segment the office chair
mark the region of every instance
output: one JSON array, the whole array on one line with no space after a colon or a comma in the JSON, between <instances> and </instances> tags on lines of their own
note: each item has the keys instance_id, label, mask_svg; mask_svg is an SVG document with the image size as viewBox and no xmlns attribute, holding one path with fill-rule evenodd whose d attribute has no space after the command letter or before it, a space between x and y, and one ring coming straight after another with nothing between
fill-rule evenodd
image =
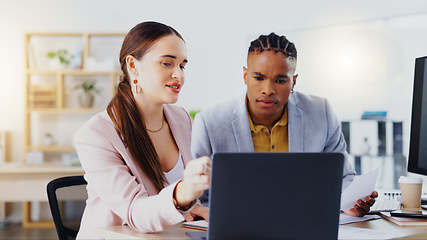
<instances>
[{"instance_id":1,"label":"office chair","mask_svg":"<svg viewBox=\"0 0 427 240\"><path fill-rule=\"evenodd\" d=\"M87 183L83 176L79 175L80 176L71 176L58 178L53 180L48 183L47 188L48 201L59 240L68 240L76 238L80 224L81 217L85 206L85 201L81 201L87 199L87 194L86 187ZM67 219L68 215L75 215L72 219Z\"/></svg>"}]
</instances>

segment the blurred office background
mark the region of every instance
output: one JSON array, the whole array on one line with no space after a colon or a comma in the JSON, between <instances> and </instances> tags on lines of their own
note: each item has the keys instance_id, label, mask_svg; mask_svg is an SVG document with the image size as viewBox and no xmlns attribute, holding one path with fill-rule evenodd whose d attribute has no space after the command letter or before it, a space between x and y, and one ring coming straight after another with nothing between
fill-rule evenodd
<instances>
[{"instance_id":1,"label":"blurred office background","mask_svg":"<svg viewBox=\"0 0 427 240\"><path fill-rule=\"evenodd\" d=\"M387 111L387 121L402 122L402 153L405 158L408 154L414 63L415 57L427 56L427 2L422 0L394 1L372 1L364 0L353 2L335 0L317 1L304 0L300 1L256 1L252 0L216 1L185 0L181 1L156 1L126 0L122 1L82 0L65 1L43 0L36 1L28 0L12 1L0 0L0 27L1 31L0 46L0 129L10 133L9 156L11 162L20 162L23 158L25 89L24 82L24 32L127 32L139 22L150 20L159 21L172 26L182 34L187 43L189 63L186 68L186 81L178 103L188 110L202 110L239 95L245 90L241 68L246 65L247 50L250 42L261 34L273 32L286 35L296 46L299 53L297 71L299 75L295 90L328 98L340 120L350 122L352 135L351 140L353 155L363 155L360 173L365 173L381 165L385 169L381 174L381 187L394 188L393 158L378 157L378 147L377 125L358 121L365 111ZM392 155L392 140L388 130L386 155ZM371 148L369 153L363 152L366 141Z\"/></svg>"}]
</instances>

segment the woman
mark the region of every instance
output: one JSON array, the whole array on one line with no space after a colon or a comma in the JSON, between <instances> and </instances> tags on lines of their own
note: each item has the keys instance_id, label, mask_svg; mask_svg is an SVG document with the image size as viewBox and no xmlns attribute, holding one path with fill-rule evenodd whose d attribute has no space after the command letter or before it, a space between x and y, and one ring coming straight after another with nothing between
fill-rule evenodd
<instances>
[{"instance_id":1,"label":"woman","mask_svg":"<svg viewBox=\"0 0 427 240\"><path fill-rule=\"evenodd\" d=\"M191 121L187 112L180 107L168 104L176 103L180 91L184 83L184 68L187 62L186 47L182 36L173 28L157 22L144 22L135 26L125 37L120 54L120 62L124 76L121 77L117 92L105 111L93 116L75 135L75 144L87 181L88 200L82 219L78 239L94 238L96 229L102 227L127 224L131 228L140 232L156 232L185 220L192 220L194 216L208 217L208 209L197 204L197 200L209 186L210 161L208 157L199 158L191 161L190 145Z\"/></svg>"}]
</instances>

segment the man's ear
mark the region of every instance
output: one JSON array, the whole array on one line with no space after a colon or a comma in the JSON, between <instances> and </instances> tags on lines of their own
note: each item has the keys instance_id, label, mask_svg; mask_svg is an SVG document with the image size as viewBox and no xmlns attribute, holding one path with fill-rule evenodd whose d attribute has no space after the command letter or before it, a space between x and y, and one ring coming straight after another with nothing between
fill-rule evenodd
<instances>
[{"instance_id":1,"label":"man's ear","mask_svg":"<svg viewBox=\"0 0 427 240\"><path fill-rule=\"evenodd\" d=\"M133 55L129 55L126 57L126 61L128 73L133 75L134 76L138 76L138 73L136 69L136 61L135 57L131 56Z\"/></svg>"},{"instance_id":2,"label":"man's ear","mask_svg":"<svg viewBox=\"0 0 427 240\"><path fill-rule=\"evenodd\" d=\"M298 76L298 74L295 74L293 77L293 82L291 90L292 89L293 90L295 85L296 85L297 80Z\"/></svg>"},{"instance_id":3,"label":"man's ear","mask_svg":"<svg viewBox=\"0 0 427 240\"><path fill-rule=\"evenodd\" d=\"M248 69L245 67L243 67L243 76L245 84L247 85L247 73Z\"/></svg>"}]
</instances>

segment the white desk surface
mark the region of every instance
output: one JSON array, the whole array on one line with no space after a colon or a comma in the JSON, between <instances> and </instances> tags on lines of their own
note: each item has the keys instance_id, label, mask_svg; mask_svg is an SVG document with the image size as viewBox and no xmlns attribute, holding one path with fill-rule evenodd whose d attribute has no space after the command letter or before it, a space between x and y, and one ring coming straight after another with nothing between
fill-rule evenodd
<instances>
[{"instance_id":1,"label":"white desk surface","mask_svg":"<svg viewBox=\"0 0 427 240\"><path fill-rule=\"evenodd\" d=\"M29 201L47 201L46 186L52 180L59 177L77 175L81 175L85 173L81 167L64 167L58 164L42 164L38 165L22 164L0 164L0 201L10 202Z\"/></svg>"},{"instance_id":2,"label":"white desk surface","mask_svg":"<svg viewBox=\"0 0 427 240\"><path fill-rule=\"evenodd\" d=\"M115 226L99 229L97 231L97 235L102 238L109 239L191 239L184 233L190 231L200 231L186 228L182 228L179 224L169 228L162 232L154 234L145 234L136 232L132 230L127 226ZM383 219L376 219L373 220L362 222L347 224L344 226L348 226L360 228L365 228L372 229L377 231L386 232L396 232L408 234L408 236L398 239L427 239L427 227L401 227L394 224Z\"/></svg>"},{"instance_id":3,"label":"white desk surface","mask_svg":"<svg viewBox=\"0 0 427 240\"><path fill-rule=\"evenodd\" d=\"M5 174L24 174L31 173L29 174L39 173L71 173L82 174L84 173L83 169L79 166L75 167L65 167L60 164L56 163L29 164L19 163L4 163L0 164L0 172L2 175Z\"/></svg>"},{"instance_id":4,"label":"white desk surface","mask_svg":"<svg viewBox=\"0 0 427 240\"><path fill-rule=\"evenodd\" d=\"M392 223L384 219L380 218L381 219L378 219L367 221L348 224L344 225L353 227L370 229L382 232L402 233L407 234L408 234L408 236L401 238L397 238L400 239L427 239L427 225L426 227L422 226L411 227L405 226L407 227L402 227Z\"/></svg>"},{"instance_id":5,"label":"white desk surface","mask_svg":"<svg viewBox=\"0 0 427 240\"><path fill-rule=\"evenodd\" d=\"M96 233L99 237L107 239L191 239L184 233L191 231L200 231L196 230L187 228L183 228L178 224L168 228L164 231L159 233L153 234L145 234L134 231L127 226L110 226L112 227L98 229Z\"/></svg>"}]
</instances>

